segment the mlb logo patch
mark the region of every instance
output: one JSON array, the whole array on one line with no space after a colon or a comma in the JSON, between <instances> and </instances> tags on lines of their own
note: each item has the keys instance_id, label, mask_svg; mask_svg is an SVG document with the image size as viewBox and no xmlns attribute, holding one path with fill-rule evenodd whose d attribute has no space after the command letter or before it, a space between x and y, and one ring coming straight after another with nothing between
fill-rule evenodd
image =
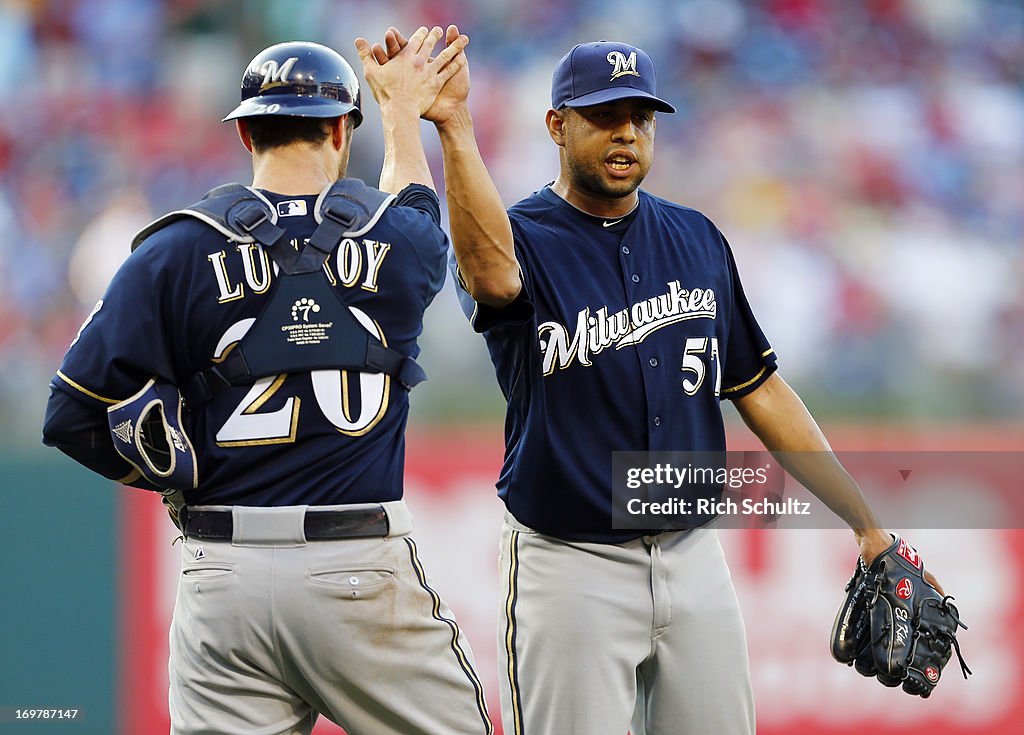
<instances>
[{"instance_id":1,"label":"mlb logo patch","mask_svg":"<svg viewBox=\"0 0 1024 735\"><path fill-rule=\"evenodd\" d=\"M307 206L305 200L289 200L278 203L277 207L278 217L306 216L307 212Z\"/></svg>"}]
</instances>

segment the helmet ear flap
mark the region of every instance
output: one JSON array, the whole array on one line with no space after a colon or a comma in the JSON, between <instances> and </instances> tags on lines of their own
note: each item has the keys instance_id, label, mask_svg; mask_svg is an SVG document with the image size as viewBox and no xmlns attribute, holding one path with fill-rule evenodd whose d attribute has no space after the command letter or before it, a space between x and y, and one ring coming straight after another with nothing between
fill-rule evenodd
<instances>
[{"instance_id":1,"label":"helmet ear flap","mask_svg":"<svg viewBox=\"0 0 1024 735\"><path fill-rule=\"evenodd\" d=\"M262 51L251 60L241 78L241 103L223 121L240 118L268 115L326 118L350 115L356 128L362 121L360 84L353 69L341 55L326 46L310 42L293 41L274 45Z\"/></svg>"}]
</instances>

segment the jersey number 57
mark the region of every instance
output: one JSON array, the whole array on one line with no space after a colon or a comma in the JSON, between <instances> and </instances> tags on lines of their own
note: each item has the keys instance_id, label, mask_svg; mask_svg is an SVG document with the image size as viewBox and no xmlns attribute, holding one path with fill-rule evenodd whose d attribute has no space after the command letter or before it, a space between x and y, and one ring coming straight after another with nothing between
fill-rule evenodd
<instances>
[{"instance_id":1,"label":"jersey number 57","mask_svg":"<svg viewBox=\"0 0 1024 735\"><path fill-rule=\"evenodd\" d=\"M682 356L681 371L686 375L681 382L684 393L689 396L695 395L703 383L709 371L709 367L714 369L714 395L719 397L721 388L721 372L718 342L717 337L691 337L686 339Z\"/></svg>"}]
</instances>

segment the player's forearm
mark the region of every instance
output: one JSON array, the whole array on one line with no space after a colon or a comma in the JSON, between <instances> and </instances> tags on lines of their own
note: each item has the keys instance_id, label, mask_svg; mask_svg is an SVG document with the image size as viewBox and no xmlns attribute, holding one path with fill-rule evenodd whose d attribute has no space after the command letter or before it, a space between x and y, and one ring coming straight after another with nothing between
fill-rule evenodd
<instances>
[{"instance_id":1,"label":"player's forearm","mask_svg":"<svg viewBox=\"0 0 1024 735\"><path fill-rule=\"evenodd\" d=\"M384 157L379 186L381 190L395 195L411 184L422 184L434 190L434 185L420 135L420 125L417 108L407 105L395 103L381 106L384 143Z\"/></svg>"},{"instance_id":2,"label":"player's forearm","mask_svg":"<svg viewBox=\"0 0 1024 735\"><path fill-rule=\"evenodd\" d=\"M512 230L501 198L484 164L477 145L469 112L465 110L454 115L443 125L438 126L444 161L446 195L453 246L461 275L471 295L477 302L496 307L504 306L514 300L521 290L520 272L514 253Z\"/></svg>"},{"instance_id":3,"label":"player's forearm","mask_svg":"<svg viewBox=\"0 0 1024 735\"><path fill-rule=\"evenodd\" d=\"M58 390L52 389L44 420L42 440L45 445L54 447L88 469L109 479L121 482L126 481L134 469L115 451L105 414L93 410Z\"/></svg>"},{"instance_id":4,"label":"player's forearm","mask_svg":"<svg viewBox=\"0 0 1024 735\"><path fill-rule=\"evenodd\" d=\"M819 427L799 397L777 373L755 391L735 401L735 405L747 425L774 455L786 471L816 496L849 525L859 539L879 528L879 523L856 482L837 459Z\"/></svg>"}]
</instances>

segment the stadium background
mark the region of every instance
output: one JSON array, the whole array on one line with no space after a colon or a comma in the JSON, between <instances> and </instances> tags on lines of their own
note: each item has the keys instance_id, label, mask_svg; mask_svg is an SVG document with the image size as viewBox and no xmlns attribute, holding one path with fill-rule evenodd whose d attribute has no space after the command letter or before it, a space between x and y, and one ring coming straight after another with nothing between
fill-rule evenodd
<instances>
[{"instance_id":1,"label":"stadium background","mask_svg":"<svg viewBox=\"0 0 1024 735\"><path fill-rule=\"evenodd\" d=\"M1024 449L1024 6L1017 0L672 0L372 1L0 0L0 339L0 475L6 509L0 515L0 573L8 585L0 603L0 707L80 707L84 721L49 725L0 722L0 732L165 733L165 633L175 578L173 532L151 495L112 487L37 443L49 375L141 225L217 184L249 177L248 161L230 126L216 122L235 103L239 73L252 54L269 43L300 38L328 43L354 61L353 37L380 38L386 27L456 23L472 38L473 107L483 154L508 204L554 177L558 158L542 127L553 63L575 42L603 38L631 41L650 52L658 64L660 93L681 111L659 119L656 162L645 186L652 192L703 210L728 234L756 312L780 356L781 368L829 430L836 449ZM918 530L910 534L948 589L957 594L971 630L961 638L976 676L967 685L953 672L927 703L886 690L831 662L824 643L854 549L842 531L728 531L724 536L748 624L761 732L1011 733L1024 721L1024 645L1012 631L1024 614L1024 538L1014 517L1002 529ZM481 340L469 331L449 283L428 312L421 359L432 379L413 395L408 484L426 562L471 638L497 718L495 645L496 543L501 510L491 487L500 461L501 401ZM349 173L375 182L382 159L378 109L367 97ZM437 138L425 127L428 154L441 181ZM753 445L729 412L736 446ZM1024 481L1014 477L1000 492L1020 492Z\"/></svg>"}]
</instances>

